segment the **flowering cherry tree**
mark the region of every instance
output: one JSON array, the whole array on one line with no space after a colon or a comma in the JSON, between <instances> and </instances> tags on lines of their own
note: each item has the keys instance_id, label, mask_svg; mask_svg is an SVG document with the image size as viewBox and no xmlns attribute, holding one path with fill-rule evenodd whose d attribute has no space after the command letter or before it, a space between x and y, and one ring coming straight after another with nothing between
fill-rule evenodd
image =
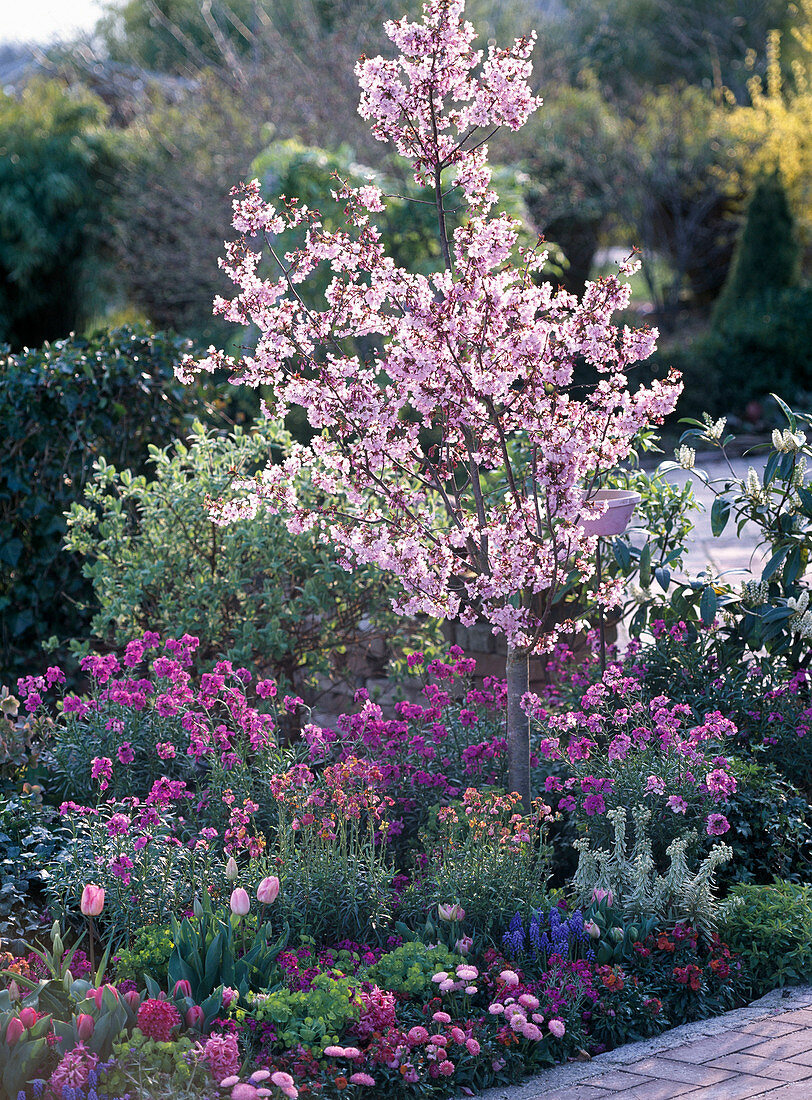
<instances>
[{"instance_id":1,"label":"flowering cherry tree","mask_svg":"<svg viewBox=\"0 0 812 1100\"><path fill-rule=\"evenodd\" d=\"M360 113L371 121L373 134L411 162L415 179L435 207L443 269L427 276L398 268L388 256L373 217L387 200L374 184L354 188L339 180L332 197L345 205L344 227L325 232L317 211L284 196L276 207L263 200L256 180L234 190L234 225L241 236L229 245L222 265L240 290L235 299L216 301L215 310L237 324L255 326L260 333L255 352L238 362L212 348L204 361L183 363L180 378L226 366L236 384L272 386L277 417L294 404L302 406L317 434L310 448L296 448L287 460L239 483L239 499L212 503L213 514L222 524L265 507L286 512L292 531L316 526L341 549L346 568L365 561L396 573L405 593L396 610L470 623L484 619L507 638L509 784L530 807L529 728L521 702L528 689L528 656L547 647L554 633L550 610L570 575L590 578L595 540L579 524L602 508L587 502L596 477L626 457L635 432L673 410L680 387L677 375L630 393L626 370L653 350L656 332L612 326L611 314L629 303L629 285L617 276L589 285L581 301L538 279L547 255L517 247L518 222L496 211L485 142L502 126L517 130L540 104L528 85L532 39L518 39L507 49L474 50L475 29L463 19L464 0L427 0L421 22L390 21L385 28L400 55L359 60ZM301 506L295 485L301 472L339 504L315 513ZM329 265L332 276L319 309L306 302L299 288L320 265ZM595 383L584 393L571 386L576 360L594 369ZM276 266L273 278L261 277L256 240L263 237ZM296 226L306 230L303 246L284 252L277 238ZM611 604L614 592L605 584L598 599Z\"/></svg>"}]
</instances>

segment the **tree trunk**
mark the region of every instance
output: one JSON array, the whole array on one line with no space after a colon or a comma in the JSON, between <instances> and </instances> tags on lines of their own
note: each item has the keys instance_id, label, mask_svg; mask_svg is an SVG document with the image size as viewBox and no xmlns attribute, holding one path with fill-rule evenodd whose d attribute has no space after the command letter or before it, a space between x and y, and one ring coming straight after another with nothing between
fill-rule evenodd
<instances>
[{"instance_id":1,"label":"tree trunk","mask_svg":"<svg viewBox=\"0 0 812 1100\"><path fill-rule=\"evenodd\" d=\"M528 814L531 807L529 718L522 709L521 704L522 697L529 689L529 654L508 647L506 665L507 697L506 736L508 749L509 791L520 793L523 811Z\"/></svg>"}]
</instances>

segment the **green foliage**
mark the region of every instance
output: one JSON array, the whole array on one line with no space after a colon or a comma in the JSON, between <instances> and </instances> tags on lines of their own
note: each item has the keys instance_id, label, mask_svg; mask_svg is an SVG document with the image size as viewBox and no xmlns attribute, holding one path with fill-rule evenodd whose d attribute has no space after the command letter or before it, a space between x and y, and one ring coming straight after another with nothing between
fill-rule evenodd
<instances>
[{"instance_id":1,"label":"green foliage","mask_svg":"<svg viewBox=\"0 0 812 1100\"><path fill-rule=\"evenodd\" d=\"M460 956L454 954L443 945L429 946L418 940L409 940L382 956L368 972L367 977L381 988L419 999L427 999L436 992L431 980L433 975L441 971L451 971L460 961Z\"/></svg>"},{"instance_id":2,"label":"green foliage","mask_svg":"<svg viewBox=\"0 0 812 1100\"><path fill-rule=\"evenodd\" d=\"M773 988L812 981L812 886L776 880L772 885L738 885L731 894L740 902L724 919L722 933L731 948L740 955L749 980L751 993L756 996Z\"/></svg>"},{"instance_id":3,"label":"green foliage","mask_svg":"<svg viewBox=\"0 0 812 1100\"><path fill-rule=\"evenodd\" d=\"M109 1096L126 1095L139 1097L170 1096L176 1098L200 1096L200 1087L208 1083L208 1072L190 1055L195 1042L186 1035L170 1041L161 1041L147 1038L136 1028L129 1037L113 1044L112 1050L115 1062L103 1078L103 1088Z\"/></svg>"},{"instance_id":4,"label":"green foliage","mask_svg":"<svg viewBox=\"0 0 812 1100\"><path fill-rule=\"evenodd\" d=\"M673 840L667 850L669 866L663 875L658 872L653 854L650 834L651 812L640 805L632 810L633 840L627 841L627 807L610 810L607 815L614 830L614 842L609 846L592 848L589 838L578 839L573 844L579 855L578 866L572 884L576 904L589 904L596 888L612 892L615 907L630 921L654 916L666 923L688 921L708 938L730 907L728 903L719 903L715 896L715 870L731 858L731 849L725 844L715 845L695 869L691 867L689 854L697 839L696 833L690 832Z\"/></svg>"},{"instance_id":5,"label":"green foliage","mask_svg":"<svg viewBox=\"0 0 812 1100\"><path fill-rule=\"evenodd\" d=\"M745 220L722 292L716 304L713 320L714 328L722 334L728 333L728 323L736 330L737 315L753 309L754 301L796 286L799 277L800 243L780 175L776 172L758 180L749 202Z\"/></svg>"},{"instance_id":6,"label":"green foliage","mask_svg":"<svg viewBox=\"0 0 812 1100\"><path fill-rule=\"evenodd\" d=\"M0 689L0 791L16 790L21 781L34 779L40 762L40 757L48 741L50 729L47 719L19 714L19 701L4 684Z\"/></svg>"},{"instance_id":7,"label":"green foliage","mask_svg":"<svg viewBox=\"0 0 812 1100\"><path fill-rule=\"evenodd\" d=\"M26 1029L22 1037L13 1045L9 1045L6 1036L9 1022L18 1014L11 1009L7 989L0 993L0 1082L5 1096L16 1097L29 1081L37 1077L50 1058L50 1049L46 1037L51 1025L51 1017L46 1015L39 1019L32 1028Z\"/></svg>"},{"instance_id":8,"label":"green foliage","mask_svg":"<svg viewBox=\"0 0 812 1100\"><path fill-rule=\"evenodd\" d=\"M192 1002L203 1005L222 986L238 989L243 997L250 989L267 991L279 984L281 973L275 959L287 944L289 932L287 926L278 940L272 941L272 927L269 922L257 926L249 943L241 919L230 913L222 915L196 903L194 918L186 918L180 923L172 916L171 932L174 948L168 962L167 971L170 988L183 979L190 981Z\"/></svg>"},{"instance_id":9,"label":"green foliage","mask_svg":"<svg viewBox=\"0 0 812 1100\"><path fill-rule=\"evenodd\" d=\"M145 974L149 974L162 986L166 985L168 963L175 947L171 927L156 922L138 929L130 946L121 948L111 960L115 970L116 980L132 979L139 983L143 980Z\"/></svg>"},{"instance_id":10,"label":"green foliage","mask_svg":"<svg viewBox=\"0 0 812 1100\"><path fill-rule=\"evenodd\" d=\"M0 935L5 940L28 936L39 931L42 925L38 915L45 903L44 890L47 879L45 864L55 858L66 842L67 833L53 808L43 806L40 791L11 795L0 802Z\"/></svg>"},{"instance_id":11,"label":"green foliage","mask_svg":"<svg viewBox=\"0 0 812 1100\"><path fill-rule=\"evenodd\" d=\"M198 394L175 382L173 367L191 348L190 343L173 336L124 327L85 338L75 336L14 355L0 355L0 433L4 441L4 458L0 472L0 665L4 678L34 672L42 660L35 651L47 638L83 635L87 627L93 590L81 575L79 559L60 550L66 524L62 514L80 497L95 460L103 457L138 474L143 470L149 444L163 445L195 416L214 415Z\"/></svg>"},{"instance_id":12,"label":"green foliage","mask_svg":"<svg viewBox=\"0 0 812 1100\"><path fill-rule=\"evenodd\" d=\"M730 823L729 842L733 850L733 859L720 877L746 883L766 882L774 878L798 882L808 880L812 874L812 826L808 802L792 784L780 775L774 766L732 760L732 770L739 787L727 800L725 815Z\"/></svg>"},{"instance_id":13,"label":"green foliage","mask_svg":"<svg viewBox=\"0 0 812 1100\"><path fill-rule=\"evenodd\" d=\"M566 262L561 281L568 291L581 294L590 273L602 226L614 209L613 183L619 171L623 132L621 119L591 79L583 87L557 86L552 94L545 92L544 108L532 115L517 137L529 178L525 199L529 213L537 230L562 249Z\"/></svg>"},{"instance_id":14,"label":"green foliage","mask_svg":"<svg viewBox=\"0 0 812 1100\"><path fill-rule=\"evenodd\" d=\"M319 973L313 980L309 989L296 991L281 989L271 992L258 992L248 996L247 1001L252 1014L258 1022L267 1022L274 1026L276 1033L275 1045L284 1050L296 1049L299 1045L319 1056L327 1045L337 1044L341 1035L348 1025L359 1018L361 1001L356 981L337 973Z\"/></svg>"},{"instance_id":15,"label":"green foliage","mask_svg":"<svg viewBox=\"0 0 812 1100\"><path fill-rule=\"evenodd\" d=\"M71 832L63 849L48 864L47 894L52 911L67 919L77 919L83 886L90 881L106 889L105 909L95 923L115 949L146 924L164 922L168 913L181 912L192 907L201 879L222 891L225 884L220 863L212 854L187 847L183 842L188 836L176 814L166 809L159 814L148 843L137 851L128 835L108 832L107 824L113 814L133 812L129 804L104 803L91 813L74 813L67 819ZM113 868L122 855L131 861L126 885Z\"/></svg>"},{"instance_id":16,"label":"green foliage","mask_svg":"<svg viewBox=\"0 0 812 1100\"><path fill-rule=\"evenodd\" d=\"M99 610L90 624L99 637L121 643L149 628L172 636L187 632L203 640L196 657L201 663L223 654L237 665L248 666L300 690L312 687L317 674L333 671L347 647L357 642L368 646L376 638L397 641L397 621L388 606L396 589L372 568L347 573L314 531L291 535L283 517L263 511L254 519L242 519L222 528L210 520L205 502L226 495L235 475L250 477L272 457L280 460L292 443L287 432L267 422L248 432L237 427L231 436L219 436L196 423L187 442L164 448L150 447L151 479L99 460L82 504L72 505L66 547L85 558L83 573L92 583ZM149 731L131 731L142 741Z\"/></svg>"},{"instance_id":17,"label":"green foliage","mask_svg":"<svg viewBox=\"0 0 812 1100\"><path fill-rule=\"evenodd\" d=\"M118 160L111 132L104 129L106 109L95 96L65 92L55 80L30 82L19 98L0 92L0 345L6 342L16 349L63 337L88 318L88 311L99 288L98 266L112 181Z\"/></svg>"}]
</instances>

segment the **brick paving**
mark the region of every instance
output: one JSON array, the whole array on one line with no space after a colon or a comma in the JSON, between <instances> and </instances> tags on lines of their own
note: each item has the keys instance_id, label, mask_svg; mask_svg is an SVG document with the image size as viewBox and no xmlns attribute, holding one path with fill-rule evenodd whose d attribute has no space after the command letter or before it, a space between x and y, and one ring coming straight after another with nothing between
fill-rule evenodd
<instances>
[{"instance_id":1,"label":"brick paving","mask_svg":"<svg viewBox=\"0 0 812 1100\"><path fill-rule=\"evenodd\" d=\"M549 1070L513 1089L492 1089L483 1094L483 1100L695 1100L743 1100L765 1096L772 1100L812 1100L812 987L783 992L776 991L755 1004L711 1021L682 1026L646 1042L630 1044L592 1059Z\"/></svg>"}]
</instances>

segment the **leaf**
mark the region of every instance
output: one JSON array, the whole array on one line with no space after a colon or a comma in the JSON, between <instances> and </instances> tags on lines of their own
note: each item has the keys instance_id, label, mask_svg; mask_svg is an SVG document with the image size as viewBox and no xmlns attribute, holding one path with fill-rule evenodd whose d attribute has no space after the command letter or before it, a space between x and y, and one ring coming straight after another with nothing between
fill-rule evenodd
<instances>
[{"instance_id":1,"label":"leaf","mask_svg":"<svg viewBox=\"0 0 812 1100\"><path fill-rule=\"evenodd\" d=\"M795 415L786 403L778 396L774 393L771 393L771 396L776 402L784 413L789 423L791 432L795 432L797 428L797 421Z\"/></svg>"},{"instance_id":2,"label":"leaf","mask_svg":"<svg viewBox=\"0 0 812 1100\"><path fill-rule=\"evenodd\" d=\"M783 570L783 580L785 588L791 588L795 583L801 570L801 548L796 545L792 549L788 555Z\"/></svg>"},{"instance_id":3,"label":"leaf","mask_svg":"<svg viewBox=\"0 0 812 1100\"><path fill-rule=\"evenodd\" d=\"M654 576L660 586L664 592L667 592L670 586L671 580L671 573L668 568L661 566L654 569Z\"/></svg>"},{"instance_id":4,"label":"leaf","mask_svg":"<svg viewBox=\"0 0 812 1100\"><path fill-rule=\"evenodd\" d=\"M762 572L761 579L763 581L769 580L777 570L787 555L790 547L783 547L774 553L765 566Z\"/></svg>"},{"instance_id":5,"label":"leaf","mask_svg":"<svg viewBox=\"0 0 812 1100\"><path fill-rule=\"evenodd\" d=\"M703 591L700 603L700 615L703 623L707 626L711 626L714 622L718 606L718 598L712 586L708 585Z\"/></svg>"},{"instance_id":6,"label":"leaf","mask_svg":"<svg viewBox=\"0 0 812 1100\"><path fill-rule=\"evenodd\" d=\"M651 543L647 542L641 551L640 560L640 583L643 588L648 588L651 583Z\"/></svg>"},{"instance_id":7,"label":"leaf","mask_svg":"<svg viewBox=\"0 0 812 1100\"><path fill-rule=\"evenodd\" d=\"M714 499L711 511L711 529L714 537L719 537L723 532L727 524L730 514L730 502L720 496Z\"/></svg>"},{"instance_id":8,"label":"leaf","mask_svg":"<svg viewBox=\"0 0 812 1100\"><path fill-rule=\"evenodd\" d=\"M781 457L781 452L773 452L767 461L763 475L763 484L765 488L769 486L773 479Z\"/></svg>"}]
</instances>

